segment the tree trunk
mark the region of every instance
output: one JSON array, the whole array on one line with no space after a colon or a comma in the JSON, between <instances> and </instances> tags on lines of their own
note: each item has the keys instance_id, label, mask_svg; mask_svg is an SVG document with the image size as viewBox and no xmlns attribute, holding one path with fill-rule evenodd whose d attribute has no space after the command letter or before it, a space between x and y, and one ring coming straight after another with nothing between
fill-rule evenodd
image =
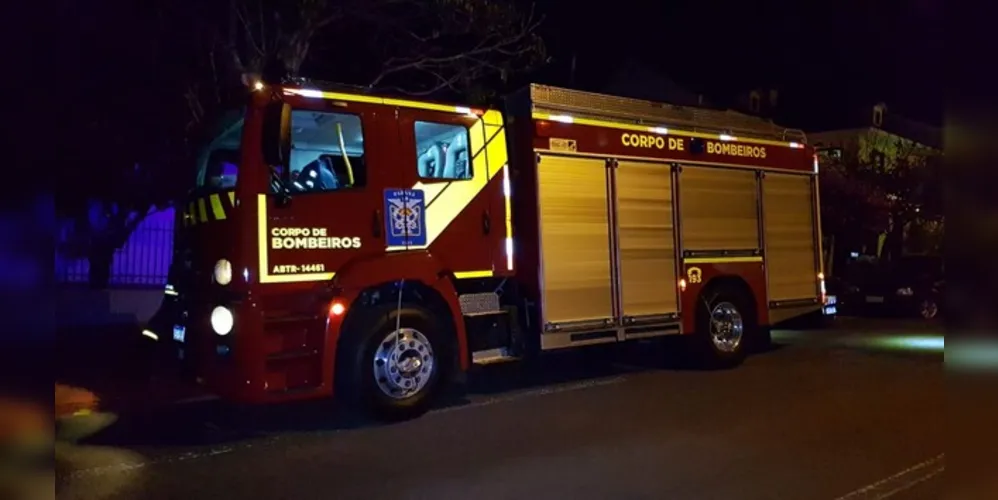
<instances>
[{"instance_id":1,"label":"tree trunk","mask_svg":"<svg viewBox=\"0 0 998 500\"><path fill-rule=\"evenodd\" d=\"M92 289L104 289L108 287L111 275L111 269L115 252L114 246L104 242L94 243L90 249L88 257L89 265L89 284Z\"/></svg>"}]
</instances>

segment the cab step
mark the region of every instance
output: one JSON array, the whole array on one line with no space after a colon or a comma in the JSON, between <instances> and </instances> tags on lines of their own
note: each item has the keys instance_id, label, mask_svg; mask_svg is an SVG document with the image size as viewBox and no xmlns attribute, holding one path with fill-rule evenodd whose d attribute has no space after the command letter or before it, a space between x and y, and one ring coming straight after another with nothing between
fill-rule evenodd
<instances>
[{"instance_id":1,"label":"cab step","mask_svg":"<svg viewBox=\"0 0 998 500\"><path fill-rule=\"evenodd\" d=\"M477 365L488 365L492 364L516 361L520 359L520 358L512 354L509 348L503 347L499 348L489 349L472 352L473 363Z\"/></svg>"}]
</instances>

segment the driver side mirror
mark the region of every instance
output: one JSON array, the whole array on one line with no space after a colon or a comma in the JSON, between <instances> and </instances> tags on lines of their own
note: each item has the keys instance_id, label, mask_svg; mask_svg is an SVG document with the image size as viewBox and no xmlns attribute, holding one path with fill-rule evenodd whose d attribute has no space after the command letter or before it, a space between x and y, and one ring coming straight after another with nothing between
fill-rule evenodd
<instances>
[{"instance_id":1,"label":"driver side mirror","mask_svg":"<svg viewBox=\"0 0 998 500\"><path fill-rule=\"evenodd\" d=\"M289 104L277 101L269 103L264 111L262 140L263 158L269 166L287 166L290 154L291 144L291 108Z\"/></svg>"}]
</instances>

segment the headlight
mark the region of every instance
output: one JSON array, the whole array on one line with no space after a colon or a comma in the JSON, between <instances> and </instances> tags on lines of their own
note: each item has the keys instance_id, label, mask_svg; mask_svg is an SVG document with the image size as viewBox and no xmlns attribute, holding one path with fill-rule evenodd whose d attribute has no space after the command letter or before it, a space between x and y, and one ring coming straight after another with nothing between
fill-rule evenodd
<instances>
[{"instance_id":1,"label":"headlight","mask_svg":"<svg viewBox=\"0 0 998 500\"><path fill-rule=\"evenodd\" d=\"M905 287L897 289L896 294L899 296L912 296L913 292L912 288L908 287Z\"/></svg>"},{"instance_id":2,"label":"headlight","mask_svg":"<svg viewBox=\"0 0 998 500\"><path fill-rule=\"evenodd\" d=\"M234 318L232 312L227 308L222 306L218 306L213 309L210 318L211 326L215 333L221 336L229 334L234 326Z\"/></svg>"},{"instance_id":3,"label":"headlight","mask_svg":"<svg viewBox=\"0 0 998 500\"><path fill-rule=\"evenodd\" d=\"M232 279L232 267L231 262L226 259L220 259L216 264L214 268L213 275L215 282L224 286L230 283Z\"/></svg>"}]
</instances>

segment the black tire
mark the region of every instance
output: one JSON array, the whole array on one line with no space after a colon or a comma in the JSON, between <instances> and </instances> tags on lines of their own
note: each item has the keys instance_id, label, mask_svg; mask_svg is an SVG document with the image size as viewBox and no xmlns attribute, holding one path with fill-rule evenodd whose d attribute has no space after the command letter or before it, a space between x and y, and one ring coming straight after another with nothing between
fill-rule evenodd
<instances>
[{"instance_id":1,"label":"black tire","mask_svg":"<svg viewBox=\"0 0 998 500\"><path fill-rule=\"evenodd\" d=\"M438 398L446 381L452 364L453 333L451 328L428 310L411 304L403 304L400 311L395 305L378 306L368 311L358 311L359 316L350 320L338 349L336 380L336 396L351 409L380 420L391 421L407 420L424 414ZM382 341L395 331L397 318L401 329L412 329L420 333L429 344L434 362L424 385L412 394L401 398L392 397L380 387L375 375L375 356L378 350L386 346ZM422 376L417 373L412 379Z\"/></svg>"},{"instance_id":2,"label":"black tire","mask_svg":"<svg viewBox=\"0 0 998 500\"><path fill-rule=\"evenodd\" d=\"M693 359L699 367L710 369L729 368L739 365L745 359L747 352L758 339L759 330L756 324L755 314L751 307L751 300L741 291L736 288L721 285L708 287L700 294L696 310L696 330L691 340L693 344ZM729 349L722 348L713 338L711 327L711 313L716 310L733 310L741 320L741 333Z\"/></svg>"}]
</instances>

